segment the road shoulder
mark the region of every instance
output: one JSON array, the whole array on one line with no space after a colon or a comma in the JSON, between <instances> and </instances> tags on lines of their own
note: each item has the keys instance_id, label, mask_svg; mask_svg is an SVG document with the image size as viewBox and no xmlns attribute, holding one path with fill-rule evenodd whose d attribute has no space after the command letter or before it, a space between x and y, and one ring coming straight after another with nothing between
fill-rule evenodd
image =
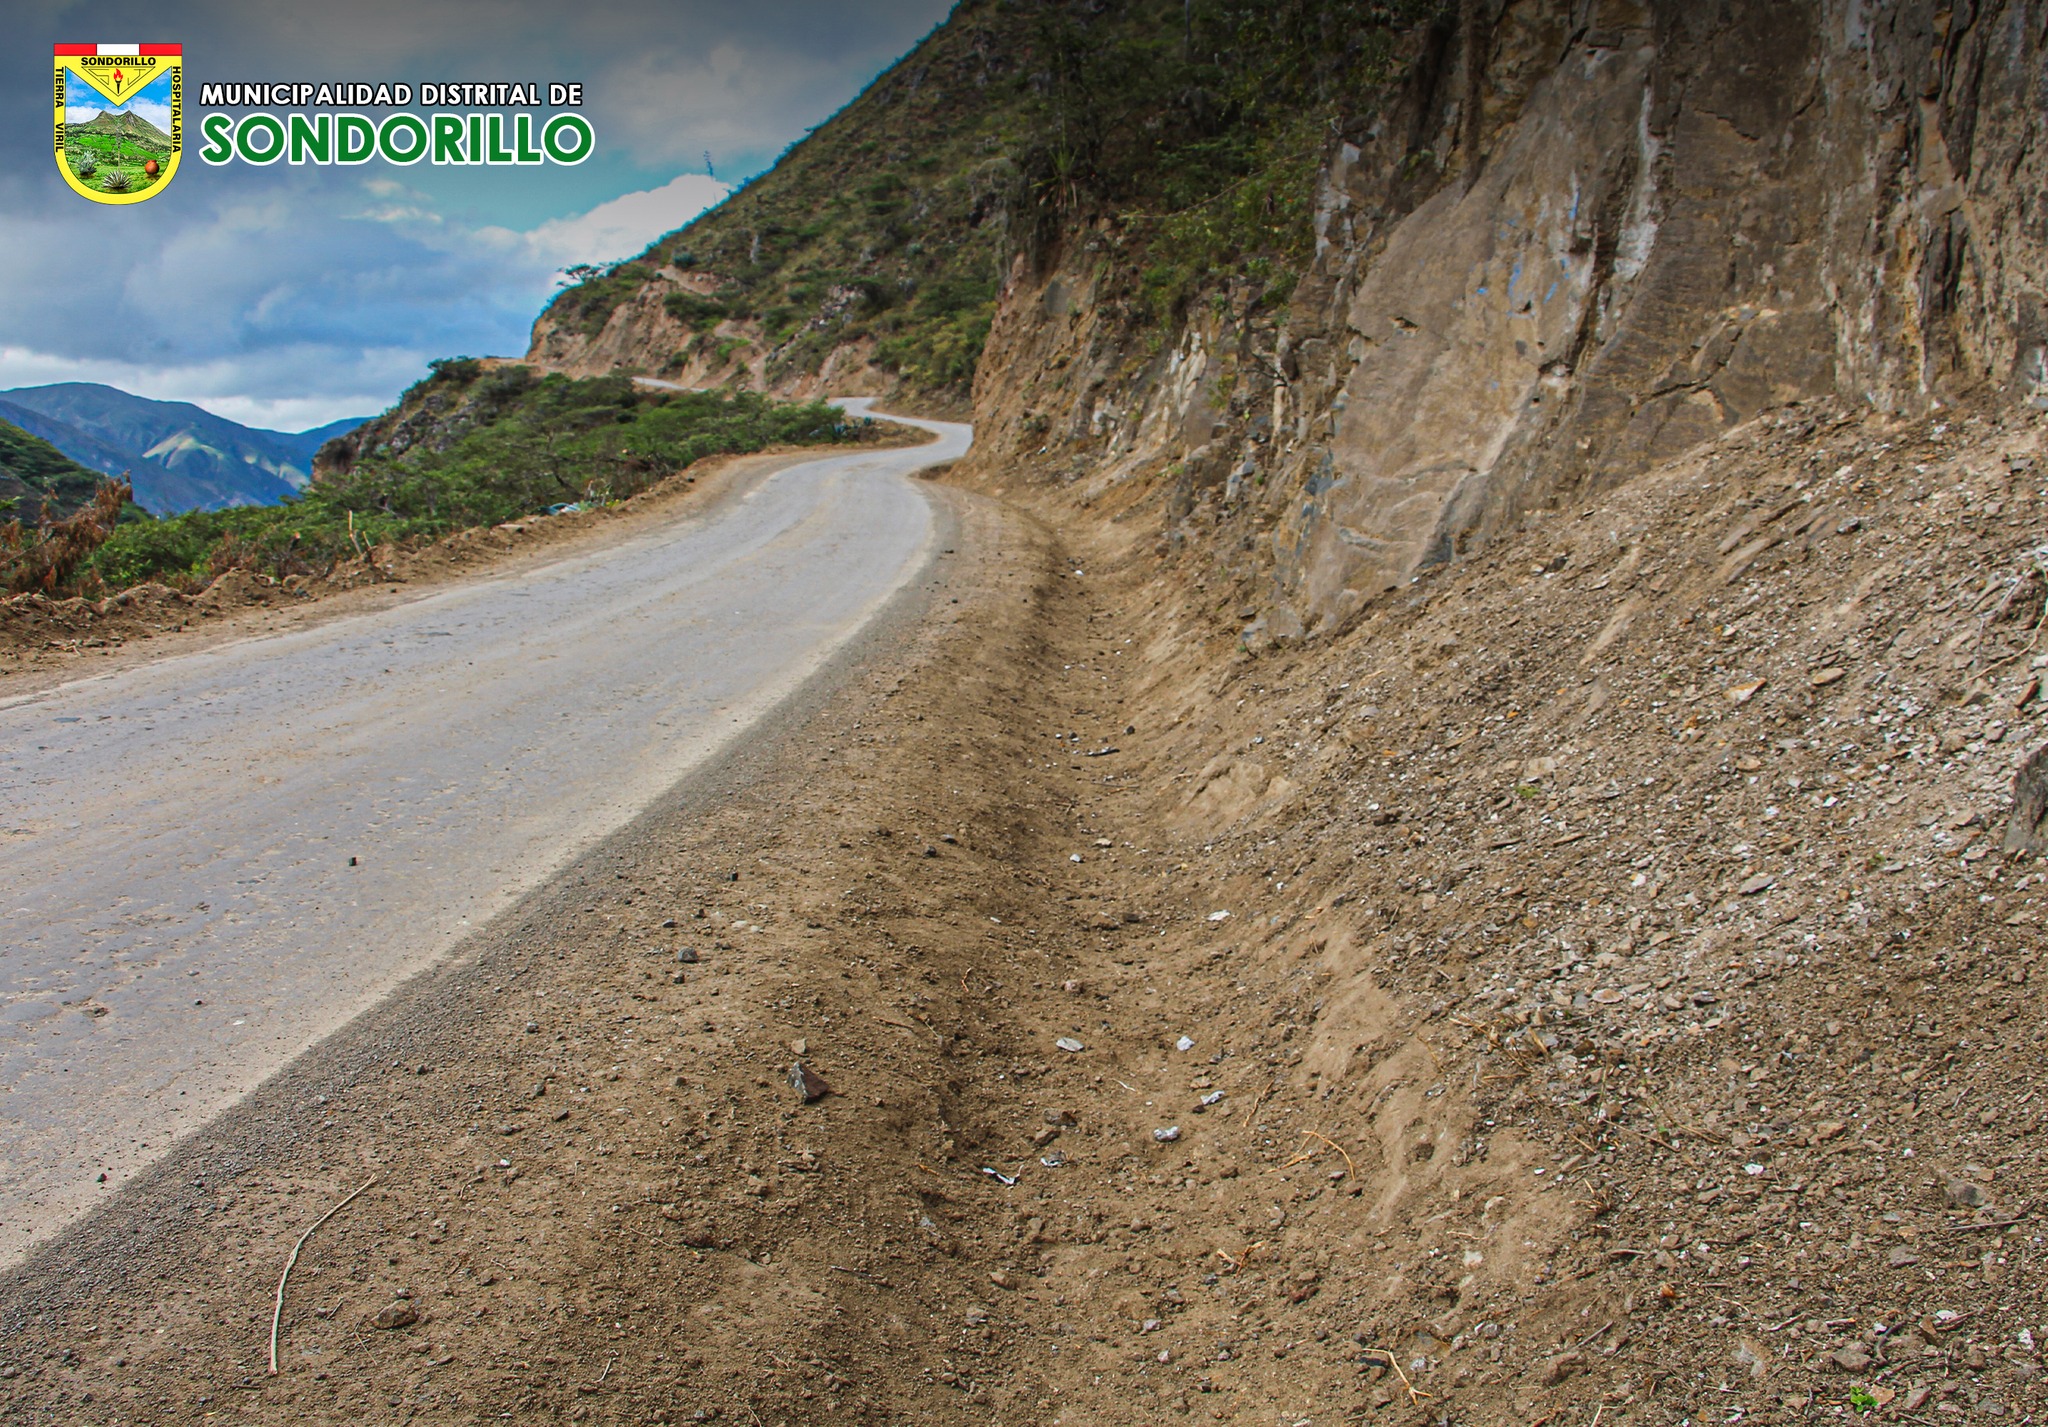
<instances>
[{"instance_id":1,"label":"road shoulder","mask_svg":"<svg viewBox=\"0 0 2048 1427\"><path fill-rule=\"evenodd\" d=\"M0 600L0 702L30 696L50 688L240 641L303 630L404 605L462 581L515 575L540 565L591 553L677 521L706 518L781 470L863 448L810 446L707 458L615 507L556 517L537 517L459 532L415 551L386 552L337 580L290 588L232 571L202 593L187 597L153 585L101 602L20 596ZM923 444L923 433L904 429L900 437L867 449Z\"/></svg>"},{"instance_id":2,"label":"road shoulder","mask_svg":"<svg viewBox=\"0 0 2048 1427\"><path fill-rule=\"evenodd\" d=\"M959 1056L999 1056L982 1001L1003 957L1032 956L1044 891L1023 874L1044 808L1021 809L1012 779L1028 734L1019 707L1051 697L1033 671L1053 654L1047 624L1078 620L1044 534L993 502L947 492L957 523L920 587L766 726L387 1003L316 1048L0 1282L0 1320L13 1325L0 1401L28 1420L115 1400L179 1421L237 1402L262 1417L381 1415L400 1403L460 1414L488 1405L568 1416L602 1398L602 1415L651 1420L686 1387L707 1402L759 1400L775 1363L859 1354L863 1396L896 1407L927 1401L947 1354L903 1339L938 1304L988 1289L987 1268L943 1250L954 1220L998 1206L1006 1195L966 1147L932 1129L968 1117ZM374 1185L320 1231L293 1273L278 1378L261 1362L276 1274L305 1224L369 1179ZM799 1060L833 1092L804 1104L787 1079ZM800 1373L765 1390L793 1406L811 1391ZM752 1302L733 1319L705 1320L704 1304Z\"/></svg>"}]
</instances>

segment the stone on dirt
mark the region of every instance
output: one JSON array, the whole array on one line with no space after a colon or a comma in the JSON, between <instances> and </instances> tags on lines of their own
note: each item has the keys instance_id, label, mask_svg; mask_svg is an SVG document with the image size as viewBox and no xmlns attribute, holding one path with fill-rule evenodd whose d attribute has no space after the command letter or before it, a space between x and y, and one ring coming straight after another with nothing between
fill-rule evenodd
<instances>
[{"instance_id":1,"label":"stone on dirt","mask_svg":"<svg viewBox=\"0 0 2048 1427\"><path fill-rule=\"evenodd\" d=\"M811 1103L831 1093L830 1087L822 1078L800 1061L791 1066L788 1079L792 1087L798 1091L804 1103Z\"/></svg>"},{"instance_id":2,"label":"stone on dirt","mask_svg":"<svg viewBox=\"0 0 2048 1427\"><path fill-rule=\"evenodd\" d=\"M409 1302L399 1301L388 1305L376 1313L371 1320L374 1327L382 1329L401 1329L417 1323L420 1315L416 1306Z\"/></svg>"}]
</instances>

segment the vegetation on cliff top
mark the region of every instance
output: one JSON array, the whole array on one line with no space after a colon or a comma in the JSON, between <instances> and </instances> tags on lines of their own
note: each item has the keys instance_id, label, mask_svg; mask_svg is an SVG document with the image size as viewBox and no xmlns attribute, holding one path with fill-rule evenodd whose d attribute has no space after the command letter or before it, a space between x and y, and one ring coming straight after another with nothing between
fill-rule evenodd
<instances>
[{"instance_id":1,"label":"vegetation on cliff top","mask_svg":"<svg viewBox=\"0 0 2048 1427\"><path fill-rule=\"evenodd\" d=\"M323 475L299 498L276 505L191 513L112 529L65 586L87 595L152 580L196 586L233 567L275 576L320 575L381 545L417 541L539 513L559 504L600 505L630 497L706 455L755 451L770 445L858 440L867 429L834 406L778 402L752 392L674 393L640 389L623 376L580 380L458 358L435 363L433 373L406 393L398 408L353 434L344 466ZM425 412L415 441L405 418Z\"/></svg>"},{"instance_id":2,"label":"vegetation on cliff top","mask_svg":"<svg viewBox=\"0 0 2048 1427\"><path fill-rule=\"evenodd\" d=\"M744 332L770 344L769 380L817 369L835 347L862 341L913 389L959 393L970 384L1008 262L1020 252L1041 258L1081 224L1101 219L1131 248L1126 296L1136 320L1166 325L1213 273L1242 272L1282 297L1311 251L1314 180L1333 118L1386 80L1398 35L1440 15L1444 0L1120 0L964 0L952 17L850 105L723 204L627 263L577 273L546 314L559 327L594 336L618 307L652 281L671 286L664 307L693 332L684 351L739 346ZM712 292L693 291L685 276L711 280Z\"/></svg>"},{"instance_id":3,"label":"vegetation on cliff top","mask_svg":"<svg viewBox=\"0 0 2048 1427\"><path fill-rule=\"evenodd\" d=\"M149 522L147 513L133 503L131 487L124 481L112 481L72 460L50 443L7 422L0 422L0 591L11 593L58 589L66 583L89 553L120 525Z\"/></svg>"},{"instance_id":4,"label":"vegetation on cliff top","mask_svg":"<svg viewBox=\"0 0 2048 1427\"><path fill-rule=\"evenodd\" d=\"M63 518L92 503L104 477L99 473L76 462L51 443L8 422L0 421L0 520L19 520L33 525L46 514L53 519ZM143 518L139 509L132 518Z\"/></svg>"}]
</instances>

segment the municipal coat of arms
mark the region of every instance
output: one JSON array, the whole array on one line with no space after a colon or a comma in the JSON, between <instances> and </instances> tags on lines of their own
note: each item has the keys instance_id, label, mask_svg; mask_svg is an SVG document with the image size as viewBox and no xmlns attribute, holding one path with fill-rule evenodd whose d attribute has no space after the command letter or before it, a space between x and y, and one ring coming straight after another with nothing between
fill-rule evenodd
<instances>
[{"instance_id":1,"label":"municipal coat of arms","mask_svg":"<svg viewBox=\"0 0 2048 1427\"><path fill-rule=\"evenodd\" d=\"M177 171L182 144L182 46L175 44L60 44L54 46L54 143L56 162L71 189L100 204L140 203L161 191Z\"/></svg>"}]
</instances>

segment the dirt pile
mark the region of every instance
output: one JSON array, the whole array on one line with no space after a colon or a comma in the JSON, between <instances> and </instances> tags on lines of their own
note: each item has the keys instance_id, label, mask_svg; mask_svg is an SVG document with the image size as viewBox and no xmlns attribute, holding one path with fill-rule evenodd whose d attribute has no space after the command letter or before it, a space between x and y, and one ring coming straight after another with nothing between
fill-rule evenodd
<instances>
[{"instance_id":1,"label":"dirt pile","mask_svg":"<svg viewBox=\"0 0 2048 1427\"><path fill-rule=\"evenodd\" d=\"M1187 959L1180 1024L1207 1027L1231 1053L1217 1070L1190 1064L1178 1114L1225 1089L1213 1115L1247 1103L1272 1214L1234 1227L1268 1246L1264 1341L1338 1332L1396 1355L1408 1379L1363 1386L1367 1402L1414 1418L1675 1421L1711 1406L1764 1422L1863 1408L2026 1414L2041 1402L2044 1108L2038 1092L2043 874L2004 852L2014 775L2043 734L2042 417L2008 408L1893 423L1819 403L1778 412L1602 498L1526 515L1485 556L1428 573L1327 640L1275 641L1237 552L1156 539L1156 508L1129 493L1042 483L1031 496L1114 588L1129 704L1153 736L1119 740L1184 887L1213 905L1207 960ZM1169 1189L1136 1206L1186 1221L1201 1202ZM1284 1368L1268 1379L1267 1403L1286 1404Z\"/></svg>"}]
</instances>

